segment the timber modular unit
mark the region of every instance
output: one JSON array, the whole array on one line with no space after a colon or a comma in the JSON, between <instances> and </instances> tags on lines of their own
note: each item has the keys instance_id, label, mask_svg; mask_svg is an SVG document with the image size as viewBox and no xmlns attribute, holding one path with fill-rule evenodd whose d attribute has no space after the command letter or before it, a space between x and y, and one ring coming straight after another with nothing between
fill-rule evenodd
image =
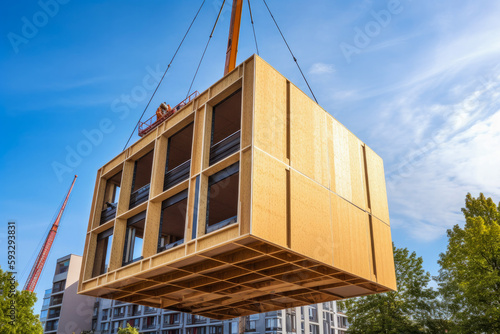
<instances>
[{"instance_id":1,"label":"timber modular unit","mask_svg":"<svg viewBox=\"0 0 500 334\"><path fill-rule=\"evenodd\" d=\"M395 290L396 284L383 165L381 158L295 86L255 54L126 150L98 170L84 253L79 290L83 294L192 313L218 319L223 319L298 306Z\"/></svg>"}]
</instances>

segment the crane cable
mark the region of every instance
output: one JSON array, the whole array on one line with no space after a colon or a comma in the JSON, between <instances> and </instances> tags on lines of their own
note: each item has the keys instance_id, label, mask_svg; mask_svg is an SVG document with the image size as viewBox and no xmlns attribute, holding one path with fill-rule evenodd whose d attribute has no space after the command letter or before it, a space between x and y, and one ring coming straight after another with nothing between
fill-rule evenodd
<instances>
[{"instance_id":1,"label":"crane cable","mask_svg":"<svg viewBox=\"0 0 500 334\"><path fill-rule=\"evenodd\" d=\"M206 45L198 65L193 78L190 85L189 89L187 93L186 98L189 97L191 90L195 80L200 67L203 60L208 47L211 40L217 24L223 9L226 0L223 0L222 4L217 17Z\"/></svg>"},{"instance_id":2,"label":"crane cable","mask_svg":"<svg viewBox=\"0 0 500 334\"><path fill-rule=\"evenodd\" d=\"M258 47L256 34L254 24L252 13L250 2L250 0L246 0L248 1L248 3L250 18L251 22L253 31L254 38L256 49L257 55L259 55L259 51Z\"/></svg>"},{"instance_id":3,"label":"crane cable","mask_svg":"<svg viewBox=\"0 0 500 334\"><path fill-rule=\"evenodd\" d=\"M310 91L317 104L318 102L301 68L298 63L298 62L291 49L286 40L271 11L267 4L266 0L263 0L264 3L276 26L290 53L300 72Z\"/></svg>"},{"instance_id":4,"label":"crane cable","mask_svg":"<svg viewBox=\"0 0 500 334\"><path fill-rule=\"evenodd\" d=\"M203 1L198 10L187 30L175 52L170 61L165 71L158 84L146 106L128 139L123 149L124 150L126 149L128 144L134 133L140 123L140 122L151 102L154 97L154 96L162 82L176 56L188 34L203 6L206 0L203 0Z\"/></svg>"}]
</instances>

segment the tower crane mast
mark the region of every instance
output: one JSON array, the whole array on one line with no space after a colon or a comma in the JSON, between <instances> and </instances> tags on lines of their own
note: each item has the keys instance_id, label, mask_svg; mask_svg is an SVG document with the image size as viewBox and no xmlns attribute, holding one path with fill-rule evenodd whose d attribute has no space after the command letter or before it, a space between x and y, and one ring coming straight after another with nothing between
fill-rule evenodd
<instances>
[{"instance_id":1,"label":"tower crane mast","mask_svg":"<svg viewBox=\"0 0 500 334\"><path fill-rule=\"evenodd\" d=\"M68 201L69 197L74 185L78 175L75 175L69 190L59 211L54 222L40 251L38 255L24 287L23 290L27 291L34 292L37 283L39 279L47 258L56 235L59 225L62 216Z\"/></svg>"}]
</instances>

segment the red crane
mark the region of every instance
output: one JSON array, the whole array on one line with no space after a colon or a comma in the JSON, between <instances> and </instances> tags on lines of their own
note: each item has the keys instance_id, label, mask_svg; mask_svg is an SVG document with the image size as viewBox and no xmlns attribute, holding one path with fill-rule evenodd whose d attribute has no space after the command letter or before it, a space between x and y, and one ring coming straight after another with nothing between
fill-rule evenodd
<instances>
[{"instance_id":1,"label":"red crane","mask_svg":"<svg viewBox=\"0 0 500 334\"><path fill-rule=\"evenodd\" d=\"M59 224L67 203L77 177L77 175L75 175L69 190L67 194L56 218L39 253L37 257L34 265L30 273L23 290L27 291L34 292L37 282L40 276L49 253L55 237Z\"/></svg>"}]
</instances>

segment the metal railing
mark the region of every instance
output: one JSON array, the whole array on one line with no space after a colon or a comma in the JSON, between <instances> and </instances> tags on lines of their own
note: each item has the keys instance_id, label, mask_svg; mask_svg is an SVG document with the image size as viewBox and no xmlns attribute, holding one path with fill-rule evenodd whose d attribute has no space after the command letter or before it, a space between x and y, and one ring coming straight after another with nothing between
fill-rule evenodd
<instances>
[{"instance_id":1,"label":"metal railing","mask_svg":"<svg viewBox=\"0 0 500 334\"><path fill-rule=\"evenodd\" d=\"M180 110L200 94L196 91L193 93L184 100L171 109L162 116L158 118L156 114L151 117L145 121L140 123L138 129L138 134L141 138L150 132L163 122L169 118Z\"/></svg>"}]
</instances>

